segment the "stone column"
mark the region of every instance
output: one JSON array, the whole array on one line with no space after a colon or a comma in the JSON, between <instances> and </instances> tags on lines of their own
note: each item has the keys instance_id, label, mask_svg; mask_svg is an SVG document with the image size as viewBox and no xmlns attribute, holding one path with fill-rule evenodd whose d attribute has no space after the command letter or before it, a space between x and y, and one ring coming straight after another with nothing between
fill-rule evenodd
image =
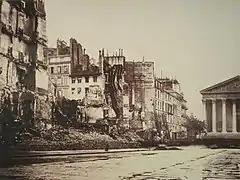
<instances>
[{"instance_id":1,"label":"stone column","mask_svg":"<svg viewBox=\"0 0 240 180\"><path fill-rule=\"evenodd\" d=\"M222 99L222 132L225 133L227 132L226 127L226 99Z\"/></svg>"},{"instance_id":2,"label":"stone column","mask_svg":"<svg viewBox=\"0 0 240 180\"><path fill-rule=\"evenodd\" d=\"M236 115L236 101L234 100L232 100L232 132L237 132L237 128Z\"/></svg>"},{"instance_id":3,"label":"stone column","mask_svg":"<svg viewBox=\"0 0 240 180\"><path fill-rule=\"evenodd\" d=\"M212 132L214 132L215 134L216 130L216 99L212 99Z\"/></svg>"},{"instance_id":4,"label":"stone column","mask_svg":"<svg viewBox=\"0 0 240 180\"><path fill-rule=\"evenodd\" d=\"M203 108L203 120L207 126L207 113L206 104L206 100L204 99L202 100Z\"/></svg>"}]
</instances>

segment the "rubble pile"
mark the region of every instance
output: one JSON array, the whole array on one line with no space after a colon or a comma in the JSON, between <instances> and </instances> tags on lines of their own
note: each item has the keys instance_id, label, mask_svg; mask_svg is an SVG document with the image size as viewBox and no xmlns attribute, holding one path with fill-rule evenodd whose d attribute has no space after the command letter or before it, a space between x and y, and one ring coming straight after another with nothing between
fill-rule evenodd
<instances>
[{"instance_id":1,"label":"rubble pile","mask_svg":"<svg viewBox=\"0 0 240 180\"><path fill-rule=\"evenodd\" d=\"M41 95L43 96L37 95L39 96L35 96L36 104L36 115L37 119L42 119L46 120L51 119L51 114L52 114L51 110L52 108L52 104L50 100L46 95Z\"/></svg>"},{"instance_id":2,"label":"rubble pile","mask_svg":"<svg viewBox=\"0 0 240 180\"><path fill-rule=\"evenodd\" d=\"M134 132L129 131L127 132L122 135L123 137L124 138L129 141L131 142L138 141L143 141L143 139Z\"/></svg>"},{"instance_id":3,"label":"rubble pile","mask_svg":"<svg viewBox=\"0 0 240 180\"><path fill-rule=\"evenodd\" d=\"M50 129L40 132L40 136L34 136L28 133L24 133L27 134L21 136L24 137L18 147L22 150L43 150L41 151L50 150L70 150L93 149L104 149L107 144L108 144L110 148L118 149L125 148L133 148L140 147L139 136L138 138L132 133L127 133L121 136L116 139L111 138L109 135L97 133L98 132L85 132L81 130L72 128L66 129L59 126L57 126Z\"/></svg>"}]
</instances>

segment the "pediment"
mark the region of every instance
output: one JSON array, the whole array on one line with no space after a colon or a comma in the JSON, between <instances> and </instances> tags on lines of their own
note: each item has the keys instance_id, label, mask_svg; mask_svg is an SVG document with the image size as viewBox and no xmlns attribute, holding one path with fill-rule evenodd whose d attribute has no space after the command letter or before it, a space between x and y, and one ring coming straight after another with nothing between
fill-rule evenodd
<instances>
[{"instance_id":1,"label":"pediment","mask_svg":"<svg viewBox=\"0 0 240 180\"><path fill-rule=\"evenodd\" d=\"M216 84L200 91L201 94L210 93L235 93L239 92L240 94L240 76L236 76L227 80Z\"/></svg>"}]
</instances>

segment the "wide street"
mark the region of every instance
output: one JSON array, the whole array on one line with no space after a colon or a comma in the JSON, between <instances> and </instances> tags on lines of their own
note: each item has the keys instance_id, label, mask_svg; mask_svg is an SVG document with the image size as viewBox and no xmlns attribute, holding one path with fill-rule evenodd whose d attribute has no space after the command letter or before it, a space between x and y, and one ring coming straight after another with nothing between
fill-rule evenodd
<instances>
[{"instance_id":1,"label":"wide street","mask_svg":"<svg viewBox=\"0 0 240 180\"><path fill-rule=\"evenodd\" d=\"M36 180L56 180L60 179L73 180L125 180L129 179L134 180L151 180L156 179L163 180L167 179L170 180L182 180L186 179L195 180L210 180L217 179L221 180L232 179L240 179L240 165L238 166L240 159L240 150L234 149L209 149L199 146L191 146L189 147L180 147L184 150L154 151L147 151L123 153L107 153L99 155L67 155L62 161L54 162L42 163L27 165L18 165L14 167L4 168L0 168L0 179L12 179L14 178ZM50 157L53 159L57 157Z\"/></svg>"}]
</instances>

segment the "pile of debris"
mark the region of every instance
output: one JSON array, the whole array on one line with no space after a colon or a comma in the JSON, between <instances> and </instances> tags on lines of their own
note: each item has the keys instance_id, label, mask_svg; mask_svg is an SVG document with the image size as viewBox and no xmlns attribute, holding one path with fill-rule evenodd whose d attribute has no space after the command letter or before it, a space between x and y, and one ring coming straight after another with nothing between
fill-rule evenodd
<instances>
[{"instance_id":1,"label":"pile of debris","mask_svg":"<svg viewBox=\"0 0 240 180\"><path fill-rule=\"evenodd\" d=\"M115 139L106 134L102 134L95 132L85 132L79 129L72 128L66 129L60 126L56 126L47 130L41 131L39 136L34 135L28 132L24 132L21 136L21 143L17 146L22 150L74 150L87 149L102 149L108 144L110 148L118 149L123 148L133 148L140 147L139 136L138 138L132 133L127 133Z\"/></svg>"}]
</instances>

